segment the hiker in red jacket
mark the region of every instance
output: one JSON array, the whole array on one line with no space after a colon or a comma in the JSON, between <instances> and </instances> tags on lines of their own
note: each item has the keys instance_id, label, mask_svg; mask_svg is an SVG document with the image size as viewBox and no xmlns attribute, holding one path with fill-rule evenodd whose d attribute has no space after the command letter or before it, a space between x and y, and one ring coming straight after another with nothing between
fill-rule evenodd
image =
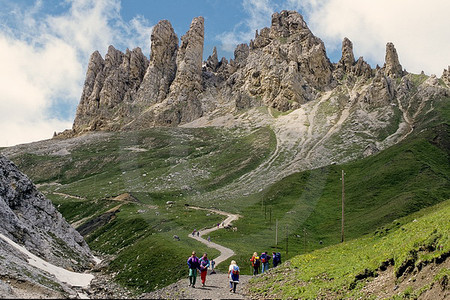
<instances>
[{"instance_id":1,"label":"hiker in red jacket","mask_svg":"<svg viewBox=\"0 0 450 300\"><path fill-rule=\"evenodd\" d=\"M258 275L259 273L259 268L261 264L261 262L260 258L257 253L258 252L254 252L252 258L250 260L252 264L253 270L253 275Z\"/></svg>"},{"instance_id":2,"label":"hiker in red jacket","mask_svg":"<svg viewBox=\"0 0 450 300\"><path fill-rule=\"evenodd\" d=\"M201 276L202 286L205 287L205 283L207 274L208 267L210 266L210 262L207 257L207 253L204 253L200 260L200 268Z\"/></svg>"}]
</instances>

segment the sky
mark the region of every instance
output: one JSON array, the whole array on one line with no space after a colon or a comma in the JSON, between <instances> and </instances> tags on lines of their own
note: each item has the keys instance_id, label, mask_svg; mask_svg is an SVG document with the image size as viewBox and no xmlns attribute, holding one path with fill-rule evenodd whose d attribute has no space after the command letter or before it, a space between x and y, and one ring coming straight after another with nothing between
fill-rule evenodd
<instances>
[{"instance_id":1,"label":"sky","mask_svg":"<svg viewBox=\"0 0 450 300\"><path fill-rule=\"evenodd\" d=\"M410 72L442 75L443 69L450 65L450 0L442 0L243 0L60 0L0 0L0 147L8 146L51 138L54 132L60 132L71 127L80 98L90 55L97 50L104 56L110 44L122 51L139 47L149 59L150 53L150 37L153 26L163 19L170 21L179 39L186 33L193 18L199 16L205 17L205 36L204 59L211 55L213 47L217 47L219 57L232 58L236 44L247 43L253 38L256 30L270 26L272 13L284 10L295 10L302 14L312 32L324 41L328 56L333 63L340 59L342 41L345 36L352 41L355 57L362 56L373 67L384 64L386 42L394 42L402 67Z\"/></svg>"}]
</instances>

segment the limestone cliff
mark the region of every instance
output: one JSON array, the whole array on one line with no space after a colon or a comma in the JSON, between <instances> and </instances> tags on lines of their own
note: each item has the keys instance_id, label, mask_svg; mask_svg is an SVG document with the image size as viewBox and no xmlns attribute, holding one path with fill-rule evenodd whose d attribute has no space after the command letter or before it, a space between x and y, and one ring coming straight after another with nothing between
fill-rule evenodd
<instances>
[{"instance_id":1,"label":"limestone cliff","mask_svg":"<svg viewBox=\"0 0 450 300\"><path fill-rule=\"evenodd\" d=\"M92 54L87 71L85 84L72 130L59 136L70 136L93 130L108 130L137 129L158 126L178 126L204 117L238 113L243 110L259 106L267 106L282 112L298 109L303 105L319 98L323 93L334 90L360 106L376 108L393 105L400 94L406 99L411 99L412 86L400 82L408 73L402 69L397 51L392 43L387 43L384 66L373 69L361 56L355 61L352 42L346 37L342 43L342 58L336 63L331 63L326 54L324 43L312 33L301 15L295 11L283 11L273 14L270 28L266 28L256 31L255 38L247 44L237 45L233 59L222 58L219 62L216 47L206 61L202 64L204 36L204 19L200 17L194 18L187 33L181 37L181 45L170 23L166 20L160 21L154 28L151 37L151 47L150 62L146 59L139 48L124 54L110 46L104 60L98 52ZM449 70L444 70L442 81L449 86Z\"/></svg>"}]
</instances>

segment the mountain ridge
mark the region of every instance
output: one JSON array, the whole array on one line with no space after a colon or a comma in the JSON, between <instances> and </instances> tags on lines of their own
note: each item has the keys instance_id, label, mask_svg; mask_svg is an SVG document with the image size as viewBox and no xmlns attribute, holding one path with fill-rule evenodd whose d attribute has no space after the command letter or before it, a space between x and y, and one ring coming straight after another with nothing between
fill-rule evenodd
<instances>
[{"instance_id":1,"label":"mountain ridge","mask_svg":"<svg viewBox=\"0 0 450 300\"><path fill-rule=\"evenodd\" d=\"M169 21L164 20L155 25L151 37L150 61L143 55L140 47L124 53L110 46L104 60L97 51L91 55L84 86L72 129L56 135L58 138L82 134L87 131L139 129L158 126L176 126L189 123L201 117L229 113L235 114L252 107L267 106L282 112L292 111L313 100L320 98L322 93L341 87L364 83L369 87L359 95L357 100L374 107L390 104L396 97L397 82L409 73L402 69L396 49L392 43L387 43L384 67L372 69L362 57L355 61L352 42L345 37L342 44L342 57L338 63L331 63L326 54L324 43L312 33L301 15L295 11L282 11L272 15L271 27L257 30L254 39L247 43L236 46L235 57L228 62L225 58L218 60L216 48L203 63L204 21L202 17L194 18L188 31L181 39L181 45ZM442 73L441 82L449 95L450 67ZM402 86L408 92L408 82ZM348 92L345 97L353 97Z\"/></svg>"}]
</instances>

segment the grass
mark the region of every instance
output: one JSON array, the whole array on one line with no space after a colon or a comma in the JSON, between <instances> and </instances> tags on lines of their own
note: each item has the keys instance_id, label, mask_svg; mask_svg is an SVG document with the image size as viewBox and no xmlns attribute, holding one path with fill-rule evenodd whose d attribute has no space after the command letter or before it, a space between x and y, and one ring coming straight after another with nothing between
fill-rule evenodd
<instances>
[{"instance_id":1,"label":"grass","mask_svg":"<svg viewBox=\"0 0 450 300\"><path fill-rule=\"evenodd\" d=\"M250 274L249 258L253 252L272 251L281 252L283 261L300 254L311 263L318 260L312 256L322 248L331 249L341 241L341 170L345 170L345 233L346 245L367 249L356 241L365 235L373 247L394 232L400 232L423 208L435 205L450 198L449 173L448 102L447 98L436 102L435 109L418 122L415 132L398 144L367 158L341 165L334 165L292 174L254 193L225 197L218 192L241 176L254 170L270 157L276 147L276 136L270 128L262 127L249 132L237 129L205 128L196 129L178 128L157 128L133 132L113 133L87 144L81 144L65 156L22 154L14 158L15 163L36 182L45 184L40 188L54 203L69 222L85 223L114 208L120 209L109 222L85 236L91 248L98 253L111 255L113 259L108 270L116 275L116 281L139 292L150 291L186 276L186 260L193 249L200 253L206 251L214 258L219 253L187 237L194 228L210 227L224 219L223 216L187 209L185 204L213 207L240 214L241 218L233 224L239 231L220 230L210 234L213 241L233 249L238 254L234 257L244 274ZM385 256L372 260L363 257L344 278L346 287L354 282L355 275L367 268L373 271ZM321 273L316 273L318 285L313 285L308 295L325 286L319 285L336 277L323 268ZM340 109L344 100L337 97L319 114ZM137 202L116 201L113 197L128 192L136 198ZM306 288L302 285L290 286L292 294L299 293ZM399 252L393 256L396 262L409 260ZM274 288L262 287L261 293L274 290L277 282L266 282ZM79 200L56 193L80 196ZM350 259L353 254L345 252L341 255ZM228 261L218 267L225 271ZM178 235L182 241L174 241L173 235ZM340 245L342 251L354 251ZM294 276L299 271L292 268ZM443 236L436 235L440 242Z\"/></svg>"},{"instance_id":2,"label":"grass","mask_svg":"<svg viewBox=\"0 0 450 300\"><path fill-rule=\"evenodd\" d=\"M450 201L446 201L418 212L399 222L404 224L398 228L397 221L384 228L390 228L391 230L368 235L345 243L331 246L292 258L289 264L272 270L269 275L254 279L250 285L250 290L257 295L272 298L290 298L313 299L327 297L349 298L362 297L361 289L366 282L365 278L374 276L388 262L393 264L397 279L406 271L405 266L417 267L421 264L431 262L450 253L450 222L448 217L450 213ZM448 270L444 270L435 277L436 281L448 274ZM411 293L414 291L410 290L405 293Z\"/></svg>"},{"instance_id":3,"label":"grass","mask_svg":"<svg viewBox=\"0 0 450 300\"><path fill-rule=\"evenodd\" d=\"M341 239L341 170L345 170L345 221L345 240L351 240L372 232L379 227L450 198L450 193L448 161L449 153L444 141L449 140L442 129L435 132L424 132L419 136L404 141L399 144L368 158L343 165L335 165L313 170L293 174L274 184L257 194L234 200L240 212L245 217L234 223L238 229L238 234L231 232L214 232L211 237L216 240L220 239L222 244L238 250L235 259L243 267L244 273L250 274L249 259L254 251L281 251L284 258L300 253L305 253L322 247L339 243ZM275 242L275 223L278 219L278 246ZM441 144L433 143L440 139Z\"/></svg>"}]
</instances>

